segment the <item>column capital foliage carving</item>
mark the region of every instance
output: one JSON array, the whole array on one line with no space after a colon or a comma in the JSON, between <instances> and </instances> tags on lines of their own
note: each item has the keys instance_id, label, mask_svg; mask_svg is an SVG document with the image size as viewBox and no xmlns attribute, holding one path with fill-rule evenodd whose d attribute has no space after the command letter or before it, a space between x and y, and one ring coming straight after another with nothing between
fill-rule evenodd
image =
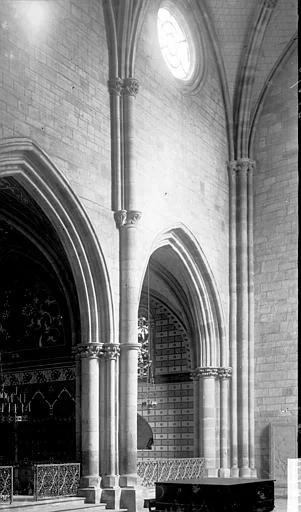
<instances>
[{"instance_id":1,"label":"column capital foliage carving","mask_svg":"<svg viewBox=\"0 0 301 512\"><path fill-rule=\"evenodd\" d=\"M122 86L121 93L124 95L136 96L138 92L139 88L139 84L138 80L132 77L128 77L130 78L125 78L122 82Z\"/></svg>"},{"instance_id":2,"label":"column capital foliage carving","mask_svg":"<svg viewBox=\"0 0 301 512\"><path fill-rule=\"evenodd\" d=\"M86 344L82 344L75 347L74 347L73 351L74 353L77 358L97 358L102 356L103 354L103 344L99 343L90 343Z\"/></svg>"},{"instance_id":3,"label":"column capital foliage carving","mask_svg":"<svg viewBox=\"0 0 301 512\"><path fill-rule=\"evenodd\" d=\"M120 210L114 213L114 215L115 220L117 228L133 226L136 226L142 215L141 211L135 210Z\"/></svg>"},{"instance_id":4,"label":"column capital foliage carving","mask_svg":"<svg viewBox=\"0 0 301 512\"><path fill-rule=\"evenodd\" d=\"M218 369L218 374L219 378L224 379L229 379L232 375L232 368L230 367L222 367Z\"/></svg>"},{"instance_id":5,"label":"column capital foliage carving","mask_svg":"<svg viewBox=\"0 0 301 512\"><path fill-rule=\"evenodd\" d=\"M138 92L139 88L139 84L138 80L132 77L127 78L123 79L119 77L115 77L108 80L108 89L110 94L117 95L125 95L136 96Z\"/></svg>"},{"instance_id":6,"label":"column capital foliage carving","mask_svg":"<svg viewBox=\"0 0 301 512\"><path fill-rule=\"evenodd\" d=\"M103 347L104 356L106 359L113 360L117 360L117 358L120 354L120 346L115 344L105 344Z\"/></svg>"},{"instance_id":7,"label":"column capital foliage carving","mask_svg":"<svg viewBox=\"0 0 301 512\"><path fill-rule=\"evenodd\" d=\"M232 160L232 161L227 162L228 171L234 174L236 173L237 169L237 162L236 160Z\"/></svg>"},{"instance_id":8,"label":"column capital foliage carving","mask_svg":"<svg viewBox=\"0 0 301 512\"><path fill-rule=\"evenodd\" d=\"M116 77L108 80L108 87L109 93L115 95L119 95L121 94L122 86L123 82L121 78L117 77Z\"/></svg>"},{"instance_id":9,"label":"column capital foliage carving","mask_svg":"<svg viewBox=\"0 0 301 512\"><path fill-rule=\"evenodd\" d=\"M214 378L218 376L218 372L219 368L215 367L197 367L192 373L192 378L195 380L199 380L200 378L209 377L214 377Z\"/></svg>"},{"instance_id":10,"label":"column capital foliage carving","mask_svg":"<svg viewBox=\"0 0 301 512\"><path fill-rule=\"evenodd\" d=\"M239 158L241 159L231 161L227 163L229 171L233 172L234 173L251 172L254 170L255 166L255 161L248 158Z\"/></svg>"}]
</instances>

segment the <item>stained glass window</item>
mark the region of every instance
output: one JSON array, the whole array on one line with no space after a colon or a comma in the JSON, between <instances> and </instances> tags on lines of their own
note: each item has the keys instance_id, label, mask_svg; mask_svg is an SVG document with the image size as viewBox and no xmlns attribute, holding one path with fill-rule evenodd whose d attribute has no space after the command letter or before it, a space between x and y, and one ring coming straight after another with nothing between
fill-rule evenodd
<instances>
[{"instance_id":1,"label":"stained glass window","mask_svg":"<svg viewBox=\"0 0 301 512\"><path fill-rule=\"evenodd\" d=\"M178 17L175 12L171 12L167 7L161 7L158 12L158 18L157 22L159 43L162 54L167 65L170 70L175 77L182 80L188 80L192 74L193 64L192 45L180 16Z\"/></svg>"}]
</instances>

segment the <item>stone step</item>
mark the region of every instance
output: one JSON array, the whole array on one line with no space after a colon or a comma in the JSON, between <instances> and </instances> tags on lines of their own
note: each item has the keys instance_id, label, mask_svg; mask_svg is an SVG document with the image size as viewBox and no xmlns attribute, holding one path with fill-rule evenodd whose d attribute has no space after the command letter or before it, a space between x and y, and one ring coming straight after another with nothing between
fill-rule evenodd
<instances>
[{"instance_id":1,"label":"stone step","mask_svg":"<svg viewBox=\"0 0 301 512\"><path fill-rule=\"evenodd\" d=\"M33 497L26 497L16 496L11 504L6 503L0 504L0 512L66 512L70 512L74 511L81 512L104 512L106 510L106 503L93 504L85 503L85 498L72 497L38 500L40 501L35 501ZM115 511L110 509L110 512L126 512L125 510Z\"/></svg>"}]
</instances>

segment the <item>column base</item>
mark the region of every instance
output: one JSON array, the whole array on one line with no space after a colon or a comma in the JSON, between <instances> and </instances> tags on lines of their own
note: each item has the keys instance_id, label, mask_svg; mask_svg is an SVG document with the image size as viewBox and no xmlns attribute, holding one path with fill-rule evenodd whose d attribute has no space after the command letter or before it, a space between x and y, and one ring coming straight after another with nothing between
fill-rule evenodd
<instances>
[{"instance_id":1,"label":"column base","mask_svg":"<svg viewBox=\"0 0 301 512\"><path fill-rule=\"evenodd\" d=\"M121 489L120 498L120 508L124 509L123 508L128 510L128 512L140 512L138 507L137 500L137 490L133 488L134 489Z\"/></svg>"},{"instance_id":2,"label":"column base","mask_svg":"<svg viewBox=\"0 0 301 512\"><path fill-rule=\"evenodd\" d=\"M230 468L220 468L218 471L218 476L221 478L229 478L230 476Z\"/></svg>"},{"instance_id":3,"label":"column base","mask_svg":"<svg viewBox=\"0 0 301 512\"><path fill-rule=\"evenodd\" d=\"M137 475L135 474L128 474L126 475L121 475L119 478L119 486L122 488L135 488L137 484Z\"/></svg>"},{"instance_id":4,"label":"column base","mask_svg":"<svg viewBox=\"0 0 301 512\"><path fill-rule=\"evenodd\" d=\"M256 468L251 468L251 478L257 478L257 472Z\"/></svg>"},{"instance_id":5,"label":"column base","mask_svg":"<svg viewBox=\"0 0 301 512\"><path fill-rule=\"evenodd\" d=\"M107 509L113 509L117 510L121 508L120 503L121 489L118 487L114 489L110 488L107 488L101 489L101 503L105 503Z\"/></svg>"},{"instance_id":6,"label":"column base","mask_svg":"<svg viewBox=\"0 0 301 512\"><path fill-rule=\"evenodd\" d=\"M85 497L87 503L95 504L100 502L101 493L100 484L100 477L96 476L87 476L81 478L77 495L81 497Z\"/></svg>"},{"instance_id":7,"label":"column base","mask_svg":"<svg viewBox=\"0 0 301 512\"><path fill-rule=\"evenodd\" d=\"M230 476L233 478L238 478L239 476L239 468L235 466L236 467L232 467L230 470Z\"/></svg>"},{"instance_id":8,"label":"column base","mask_svg":"<svg viewBox=\"0 0 301 512\"><path fill-rule=\"evenodd\" d=\"M206 471L206 477L210 478L211 477L217 477L218 475L218 469L216 468L206 468L205 473Z\"/></svg>"},{"instance_id":9,"label":"column base","mask_svg":"<svg viewBox=\"0 0 301 512\"><path fill-rule=\"evenodd\" d=\"M251 476L251 468L249 467L243 467L239 469L239 476L243 478L250 478Z\"/></svg>"},{"instance_id":10,"label":"column base","mask_svg":"<svg viewBox=\"0 0 301 512\"><path fill-rule=\"evenodd\" d=\"M118 488L118 483L119 477L115 475L104 475L102 478L102 488L107 489L111 489L109 488L115 489L117 486Z\"/></svg>"}]
</instances>

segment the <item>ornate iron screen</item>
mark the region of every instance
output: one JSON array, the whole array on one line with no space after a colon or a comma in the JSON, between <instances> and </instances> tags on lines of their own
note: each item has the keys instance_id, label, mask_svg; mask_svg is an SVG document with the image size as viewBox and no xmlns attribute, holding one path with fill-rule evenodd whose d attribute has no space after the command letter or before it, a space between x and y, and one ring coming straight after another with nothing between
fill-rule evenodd
<instances>
[{"instance_id":1,"label":"ornate iron screen","mask_svg":"<svg viewBox=\"0 0 301 512\"><path fill-rule=\"evenodd\" d=\"M138 473L138 480L140 484L145 487L150 487L154 486L155 482L162 480L164 481L169 480L184 479L186 480L204 478L205 476L205 460L202 458L179 458L169 459L165 458L157 459L142 459L138 460L138 465L137 469Z\"/></svg>"},{"instance_id":2,"label":"ornate iron screen","mask_svg":"<svg viewBox=\"0 0 301 512\"><path fill-rule=\"evenodd\" d=\"M65 464L50 464L34 465L34 495L36 500L56 496L75 496L79 485L80 473L80 463L69 463Z\"/></svg>"},{"instance_id":3,"label":"ornate iron screen","mask_svg":"<svg viewBox=\"0 0 301 512\"><path fill-rule=\"evenodd\" d=\"M4 502L9 502L11 503L13 499L13 467L11 466L0 466L0 504Z\"/></svg>"}]
</instances>

